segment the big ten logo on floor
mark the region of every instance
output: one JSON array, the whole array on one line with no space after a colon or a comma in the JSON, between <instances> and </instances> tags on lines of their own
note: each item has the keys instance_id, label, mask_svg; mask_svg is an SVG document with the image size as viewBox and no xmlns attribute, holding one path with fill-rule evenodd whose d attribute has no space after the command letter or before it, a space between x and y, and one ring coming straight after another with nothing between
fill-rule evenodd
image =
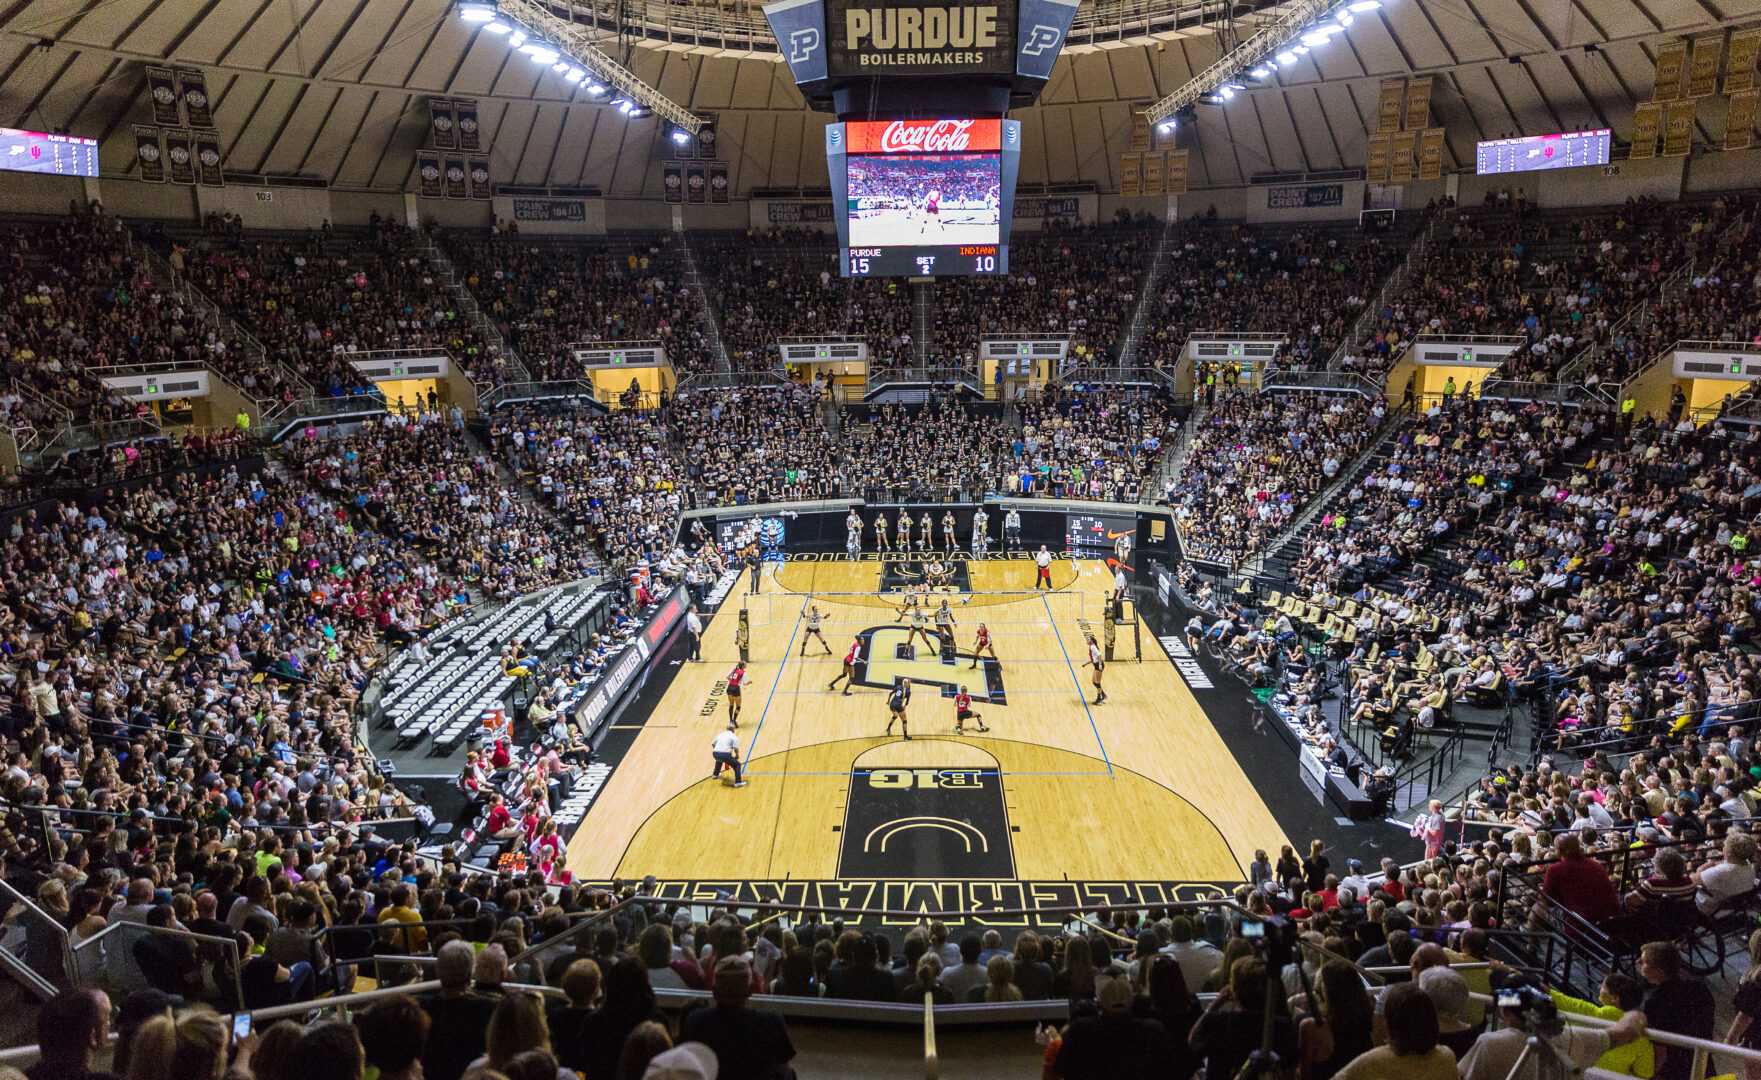
<instances>
[{"instance_id":1,"label":"big ten logo on floor","mask_svg":"<svg viewBox=\"0 0 1761 1080\"><path fill-rule=\"evenodd\" d=\"M699 711L699 715L704 717L713 716L718 709L721 701L725 696L726 682L718 679L714 684L709 695L705 700Z\"/></svg>"},{"instance_id":2,"label":"big ten logo on floor","mask_svg":"<svg viewBox=\"0 0 1761 1080\"><path fill-rule=\"evenodd\" d=\"M856 635L864 642L857 666L855 683L872 688L890 690L901 677L916 685L935 687L942 697L952 697L963 685L974 700L999 705L1007 704L1001 665L996 660L959 652L951 641L942 640L939 647L925 645L921 653L910 629L903 626L891 625L864 629ZM931 642L939 639L932 631Z\"/></svg>"},{"instance_id":3,"label":"big ten logo on floor","mask_svg":"<svg viewBox=\"0 0 1761 1080\"><path fill-rule=\"evenodd\" d=\"M1012 844L1000 770L953 767L854 769L847 798L839 855L839 875L850 877L898 877L902 876L1006 878L1013 876Z\"/></svg>"}]
</instances>

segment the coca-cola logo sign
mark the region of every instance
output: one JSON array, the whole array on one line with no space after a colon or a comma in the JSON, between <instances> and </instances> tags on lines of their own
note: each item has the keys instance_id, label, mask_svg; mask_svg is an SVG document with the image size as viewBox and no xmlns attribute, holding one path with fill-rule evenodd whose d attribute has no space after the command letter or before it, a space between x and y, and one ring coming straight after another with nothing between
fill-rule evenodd
<instances>
[{"instance_id":1,"label":"coca-cola logo sign","mask_svg":"<svg viewBox=\"0 0 1761 1080\"><path fill-rule=\"evenodd\" d=\"M1000 147L1000 121L995 119L932 119L852 122L847 125L848 149L850 153L909 154L917 153L934 154L998 151Z\"/></svg>"}]
</instances>

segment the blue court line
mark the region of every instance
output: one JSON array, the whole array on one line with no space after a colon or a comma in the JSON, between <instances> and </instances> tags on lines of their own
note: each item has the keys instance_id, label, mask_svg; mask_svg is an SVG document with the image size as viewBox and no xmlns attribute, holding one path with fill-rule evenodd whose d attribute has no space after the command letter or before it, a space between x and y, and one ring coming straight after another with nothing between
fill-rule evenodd
<instances>
[{"instance_id":1,"label":"blue court line","mask_svg":"<svg viewBox=\"0 0 1761 1080\"><path fill-rule=\"evenodd\" d=\"M1054 634L1062 652L1087 716L1101 752L1109 776L1113 776L1113 770L1107 750L1101 737L1085 692L1056 625L1055 617L1051 611L1046 596L1042 594L1041 599Z\"/></svg>"},{"instance_id":2,"label":"blue court line","mask_svg":"<svg viewBox=\"0 0 1761 1080\"><path fill-rule=\"evenodd\" d=\"M794 642L798 633L805 614L805 607L799 612L781 663L774 679L757 727L754 731L752 740L742 757L742 764L750 759L759 737L762 731L762 727L780 683L781 676L788 666L787 661L793 651Z\"/></svg>"}]
</instances>

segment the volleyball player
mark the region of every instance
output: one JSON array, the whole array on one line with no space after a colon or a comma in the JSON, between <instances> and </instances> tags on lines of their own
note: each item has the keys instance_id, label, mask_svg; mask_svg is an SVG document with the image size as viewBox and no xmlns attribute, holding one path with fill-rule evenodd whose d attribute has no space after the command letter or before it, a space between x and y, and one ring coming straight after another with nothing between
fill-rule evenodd
<instances>
[{"instance_id":1,"label":"volleyball player","mask_svg":"<svg viewBox=\"0 0 1761 1080\"><path fill-rule=\"evenodd\" d=\"M908 645L913 645L920 635L927 646L936 647L936 643L931 638L927 628L927 615L922 604L918 603L914 595L910 604L909 616L911 625L908 637Z\"/></svg>"},{"instance_id":2,"label":"volleyball player","mask_svg":"<svg viewBox=\"0 0 1761 1080\"><path fill-rule=\"evenodd\" d=\"M888 536L888 523L884 511L877 513L874 522L874 529L876 537L876 551L891 551Z\"/></svg>"},{"instance_id":3,"label":"volleyball player","mask_svg":"<svg viewBox=\"0 0 1761 1080\"><path fill-rule=\"evenodd\" d=\"M954 627L958 625L945 597L934 615L937 634L941 641L942 647L951 649L954 644Z\"/></svg>"},{"instance_id":4,"label":"volleyball player","mask_svg":"<svg viewBox=\"0 0 1761 1080\"><path fill-rule=\"evenodd\" d=\"M1094 635L1090 633L1085 635L1089 658L1083 666L1092 667L1093 671L1092 679L1096 694L1093 704L1098 705L1104 703L1107 696L1102 685L1103 674L1105 663L1102 652Z\"/></svg>"},{"instance_id":5,"label":"volleyball player","mask_svg":"<svg viewBox=\"0 0 1761 1080\"><path fill-rule=\"evenodd\" d=\"M863 523L857 511L853 507L846 518L847 548L853 559L861 550L861 538L863 530Z\"/></svg>"},{"instance_id":6,"label":"volleyball player","mask_svg":"<svg viewBox=\"0 0 1761 1080\"><path fill-rule=\"evenodd\" d=\"M825 650L825 656L834 654L821 631L822 615L815 605L810 605L805 617L806 625L806 631L803 637L799 655L804 657L809 638L817 638Z\"/></svg>"},{"instance_id":7,"label":"volleyball player","mask_svg":"<svg viewBox=\"0 0 1761 1080\"><path fill-rule=\"evenodd\" d=\"M941 521L944 540L944 549L951 554L958 552L959 547L956 535L956 521L952 510L944 511Z\"/></svg>"},{"instance_id":8,"label":"volleyball player","mask_svg":"<svg viewBox=\"0 0 1761 1080\"><path fill-rule=\"evenodd\" d=\"M835 689L841 680L845 683L841 696L850 696L854 678L855 665L861 658L861 650L862 642L860 636L855 636L843 660L843 671L828 684L828 690Z\"/></svg>"},{"instance_id":9,"label":"volleyball player","mask_svg":"<svg viewBox=\"0 0 1761 1080\"><path fill-rule=\"evenodd\" d=\"M730 724L737 728L742 702L742 689L746 676L746 663L742 659L726 678L726 693L728 701Z\"/></svg>"},{"instance_id":10,"label":"volleyball player","mask_svg":"<svg viewBox=\"0 0 1761 1080\"><path fill-rule=\"evenodd\" d=\"M934 540L933 523L928 511L926 509L921 515L919 531L918 547L920 551L927 550Z\"/></svg>"},{"instance_id":11,"label":"volleyball player","mask_svg":"<svg viewBox=\"0 0 1761 1080\"><path fill-rule=\"evenodd\" d=\"M932 560L924 565L925 583L932 588L950 585L952 580L950 568L939 560Z\"/></svg>"},{"instance_id":12,"label":"volleyball player","mask_svg":"<svg viewBox=\"0 0 1761 1080\"><path fill-rule=\"evenodd\" d=\"M985 624L981 622L977 628L974 649L974 658L970 668L976 668L981 656L988 653L991 660L997 663L1000 669L1000 661L995 652L990 632Z\"/></svg>"},{"instance_id":13,"label":"volleyball player","mask_svg":"<svg viewBox=\"0 0 1761 1080\"><path fill-rule=\"evenodd\" d=\"M750 638L750 631L749 610L743 607L739 612L736 634L736 642L738 649L740 661L742 665L750 662L749 652Z\"/></svg>"},{"instance_id":14,"label":"volleyball player","mask_svg":"<svg viewBox=\"0 0 1761 1080\"><path fill-rule=\"evenodd\" d=\"M976 722L976 731L983 733L990 730L983 722L981 716L973 712L971 708L972 698L963 683L958 689L954 698L954 705L956 712L956 721L954 733L958 735L964 734L964 725L968 719Z\"/></svg>"},{"instance_id":15,"label":"volleyball player","mask_svg":"<svg viewBox=\"0 0 1761 1080\"><path fill-rule=\"evenodd\" d=\"M898 550L902 552L909 552L911 538L912 522L907 510L901 510L898 517L897 530Z\"/></svg>"},{"instance_id":16,"label":"volleyball player","mask_svg":"<svg viewBox=\"0 0 1761 1080\"><path fill-rule=\"evenodd\" d=\"M988 546L988 515L980 509L974 516L972 524L971 541L971 551L974 558L980 560L985 558Z\"/></svg>"},{"instance_id":17,"label":"volleyball player","mask_svg":"<svg viewBox=\"0 0 1761 1080\"><path fill-rule=\"evenodd\" d=\"M890 737L895 720L900 724L904 740L909 741L911 737L908 730L908 707L911 693L909 680L902 676L896 676L893 687L888 698L890 714L885 733Z\"/></svg>"}]
</instances>

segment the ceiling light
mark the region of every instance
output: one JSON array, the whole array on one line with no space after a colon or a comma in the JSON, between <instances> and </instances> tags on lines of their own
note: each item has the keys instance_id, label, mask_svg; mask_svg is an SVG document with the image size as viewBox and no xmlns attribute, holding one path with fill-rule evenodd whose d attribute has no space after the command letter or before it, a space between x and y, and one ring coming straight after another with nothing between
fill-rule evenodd
<instances>
[{"instance_id":1,"label":"ceiling light","mask_svg":"<svg viewBox=\"0 0 1761 1080\"><path fill-rule=\"evenodd\" d=\"M1177 125L1177 121L1171 118L1160 122L1157 126L1158 131L1164 135L1172 133L1176 130Z\"/></svg>"},{"instance_id":2,"label":"ceiling light","mask_svg":"<svg viewBox=\"0 0 1761 1080\"><path fill-rule=\"evenodd\" d=\"M1286 50L1277 55L1277 62L1281 65L1288 65L1295 64L1299 58L1298 54L1294 51Z\"/></svg>"},{"instance_id":3,"label":"ceiling light","mask_svg":"<svg viewBox=\"0 0 1761 1080\"><path fill-rule=\"evenodd\" d=\"M1333 17L1336 23L1342 30L1349 27L1355 21L1355 17L1348 11L1340 11L1335 13Z\"/></svg>"},{"instance_id":4,"label":"ceiling light","mask_svg":"<svg viewBox=\"0 0 1761 1080\"><path fill-rule=\"evenodd\" d=\"M542 65L548 65L557 61L560 54L552 47L528 45L520 51L528 55L535 63Z\"/></svg>"},{"instance_id":5,"label":"ceiling light","mask_svg":"<svg viewBox=\"0 0 1761 1080\"><path fill-rule=\"evenodd\" d=\"M677 144L682 145L690 141L690 133L682 129L675 129L671 134L672 140Z\"/></svg>"},{"instance_id":6,"label":"ceiling light","mask_svg":"<svg viewBox=\"0 0 1761 1080\"><path fill-rule=\"evenodd\" d=\"M617 106L619 111L623 114L627 116L631 113L634 108L634 103L628 100L624 100Z\"/></svg>"},{"instance_id":7,"label":"ceiling light","mask_svg":"<svg viewBox=\"0 0 1761 1080\"><path fill-rule=\"evenodd\" d=\"M494 20L484 24L482 29L486 32L497 35L501 35L508 34L512 28L510 24L499 20Z\"/></svg>"},{"instance_id":8,"label":"ceiling light","mask_svg":"<svg viewBox=\"0 0 1761 1080\"><path fill-rule=\"evenodd\" d=\"M596 82L589 81L586 89L589 94L595 96L603 95L606 91L606 87Z\"/></svg>"},{"instance_id":9,"label":"ceiling light","mask_svg":"<svg viewBox=\"0 0 1761 1080\"><path fill-rule=\"evenodd\" d=\"M569 68L567 73L564 77L566 81L572 84L578 84L584 79L585 73L583 69L577 68Z\"/></svg>"},{"instance_id":10,"label":"ceiling light","mask_svg":"<svg viewBox=\"0 0 1761 1080\"><path fill-rule=\"evenodd\" d=\"M1221 87L1219 93L1221 98L1226 101L1232 100L1235 95L1235 91L1228 85Z\"/></svg>"},{"instance_id":11,"label":"ceiling light","mask_svg":"<svg viewBox=\"0 0 1761 1080\"><path fill-rule=\"evenodd\" d=\"M475 23L485 23L494 19L496 12L494 7L488 4L467 4L460 7L459 12L460 17L463 21Z\"/></svg>"},{"instance_id":12,"label":"ceiling light","mask_svg":"<svg viewBox=\"0 0 1761 1080\"><path fill-rule=\"evenodd\" d=\"M1235 91L1242 91L1246 89L1246 86L1237 82L1229 82L1222 85L1226 88Z\"/></svg>"},{"instance_id":13,"label":"ceiling light","mask_svg":"<svg viewBox=\"0 0 1761 1080\"><path fill-rule=\"evenodd\" d=\"M1312 32L1303 36L1302 41L1305 46L1312 48L1321 46L1327 43L1329 36L1318 32Z\"/></svg>"},{"instance_id":14,"label":"ceiling light","mask_svg":"<svg viewBox=\"0 0 1761 1080\"><path fill-rule=\"evenodd\" d=\"M552 65L552 70L554 73L561 74L569 70L569 65L564 61L559 61Z\"/></svg>"},{"instance_id":15,"label":"ceiling light","mask_svg":"<svg viewBox=\"0 0 1761 1080\"><path fill-rule=\"evenodd\" d=\"M510 47L518 49L528 40L530 35L523 28L515 28L510 36L509 41Z\"/></svg>"},{"instance_id":16,"label":"ceiling light","mask_svg":"<svg viewBox=\"0 0 1761 1080\"><path fill-rule=\"evenodd\" d=\"M1300 56L1306 55L1312 50L1306 45L1296 45L1292 51Z\"/></svg>"},{"instance_id":17,"label":"ceiling light","mask_svg":"<svg viewBox=\"0 0 1761 1080\"><path fill-rule=\"evenodd\" d=\"M1381 6L1380 0L1356 0L1348 5L1346 10L1356 14L1361 14L1376 10Z\"/></svg>"}]
</instances>

